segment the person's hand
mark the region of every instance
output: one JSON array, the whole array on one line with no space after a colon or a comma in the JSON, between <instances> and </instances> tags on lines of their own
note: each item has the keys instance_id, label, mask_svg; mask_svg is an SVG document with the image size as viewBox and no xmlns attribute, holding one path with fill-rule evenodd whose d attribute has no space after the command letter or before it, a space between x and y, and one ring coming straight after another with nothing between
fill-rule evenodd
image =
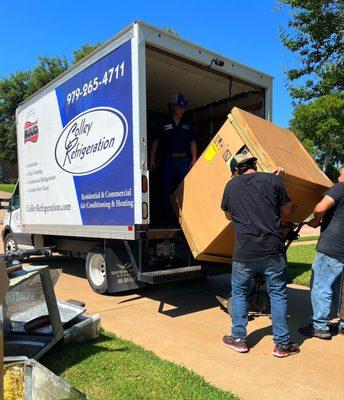
<instances>
[{"instance_id":1,"label":"person's hand","mask_svg":"<svg viewBox=\"0 0 344 400\"><path fill-rule=\"evenodd\" d=\"M313 228L315 228L319 227L321 223L320 222L317 218L314 218L312 219L306 223L309 226Z\"/></svg>"},{"instance_id":2,"label":"person's hand","mask_svg":"<svg viewBox=\"0 0 344 400\"><path fill-rule=\"evenodd\" d=\"M277 176L284 174L285 172L284 168L283 168L279 166L277 166L275 170L272 172Z\"/></svg>"},{"instance_id":3,"label":"person's hand","mask_svg":"<svg viewBox=\"0 0 344 400\"><path fill-rule=\"evenodd\" d=\"M197 160L198 159L192 159L189 165L189 169L191 169L195 164Z\"/></svg>"}]
</instances>

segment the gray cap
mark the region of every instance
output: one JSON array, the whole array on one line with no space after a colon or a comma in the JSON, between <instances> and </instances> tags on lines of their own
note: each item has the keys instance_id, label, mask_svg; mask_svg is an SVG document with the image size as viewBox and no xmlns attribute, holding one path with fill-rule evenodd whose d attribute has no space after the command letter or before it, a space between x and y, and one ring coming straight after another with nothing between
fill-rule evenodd
<instances>
[{"instance_id":1,"label":"gray cap","mask_svg":"<svg viewBox=\"0 0 344 400\"><path fill-rule=\"evenodd\" d=\"M230 162L230 168L233 175L234 173L239 166L246 163L250 161L257 161L257 158L252 156L248 154L238 154L234 156L233 156Z\"/></svg>"}]
</instances>

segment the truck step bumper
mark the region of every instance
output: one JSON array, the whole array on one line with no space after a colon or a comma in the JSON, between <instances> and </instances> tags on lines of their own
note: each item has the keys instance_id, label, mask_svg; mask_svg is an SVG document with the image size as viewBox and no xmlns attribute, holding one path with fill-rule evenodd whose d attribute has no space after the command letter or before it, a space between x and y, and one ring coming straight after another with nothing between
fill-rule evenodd
<instances>
[{"instance_id":1,"label":"truck step bumper","mask_svg":"<svg viewBox=\"0 0 344 400\"><path fill-rule=\"evenodd\" d=\"M148 283L153 284L168 282L194 278L204 276L203 269L201 265L197 265L193 266L189 266L180 268L153 271L140 273L138 277L139 281Z\"/></svg>"}]
</instances>

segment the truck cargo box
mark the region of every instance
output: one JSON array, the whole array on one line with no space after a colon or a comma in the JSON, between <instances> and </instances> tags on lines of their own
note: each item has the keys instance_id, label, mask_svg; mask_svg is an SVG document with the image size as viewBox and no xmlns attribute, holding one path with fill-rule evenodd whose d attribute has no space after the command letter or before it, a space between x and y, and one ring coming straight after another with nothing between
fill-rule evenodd
<instances>
[{"instance_id":1,"label":"truck cargo box","mask_svg":"<svg viewBox=\"0 0 344 400\"><path fill-rule=\"evenodd\" d=\"M242 153L248 153L257 158L258 171L274 172L278 166L285 170L281 177L292 200L293 210L290 220L294 222L302 222L311 214L316 203L321 200L323 193L333 184L320 169L292 132L271 123L250 113L237 108L233 108L226 121L200 157L195 165L172 196L173 205L179 217L180 223L195 258L199 260L221 262L230 261L233 253L234 241L234 233L233 224L227 220L220 206L225 185L232 178L229 166L231 156Z\"/></svg>"}]
</instances>

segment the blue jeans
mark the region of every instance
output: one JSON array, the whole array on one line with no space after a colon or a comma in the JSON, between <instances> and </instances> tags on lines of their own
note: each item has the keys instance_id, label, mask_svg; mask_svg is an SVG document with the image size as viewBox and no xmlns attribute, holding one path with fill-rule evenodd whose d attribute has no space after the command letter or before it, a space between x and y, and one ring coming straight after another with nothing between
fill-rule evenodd
<instances>
[{"instance_id":1,"label":"blue jeans","mask_svg":"<svg viewBox=\"0 0 344 400\"><path fill-rule=\"evenodd\" d=\"M312 267L311 294L313 313L312 321L314 328L321 330L328 330L328 322L331 311L331 306L334 305L336 312L338 311L339 299L339 292L338 288L344 267L344 256L330 256L320 252L317 252ZM344 320L339 323L344 327Z\"/></svg>"},{"instance_id":2,"label":"blue jeans","mask_svg":"<svg viewBox=\"0 0 344 400\"><path fill-rule=\"evenodd\" d=\"M254 261L249 261L243 262L233 261L232 268L232 336L236 338L246 338L247 334L248 312L248 297L252 278L256 273L260 273L265 276L271 304L271 313L274 342L285 344L289 343L290 337L287 322L287 293L286 289L287 277L287 269L285 256L281 254Z\"/></svg>"}]
</instances>

